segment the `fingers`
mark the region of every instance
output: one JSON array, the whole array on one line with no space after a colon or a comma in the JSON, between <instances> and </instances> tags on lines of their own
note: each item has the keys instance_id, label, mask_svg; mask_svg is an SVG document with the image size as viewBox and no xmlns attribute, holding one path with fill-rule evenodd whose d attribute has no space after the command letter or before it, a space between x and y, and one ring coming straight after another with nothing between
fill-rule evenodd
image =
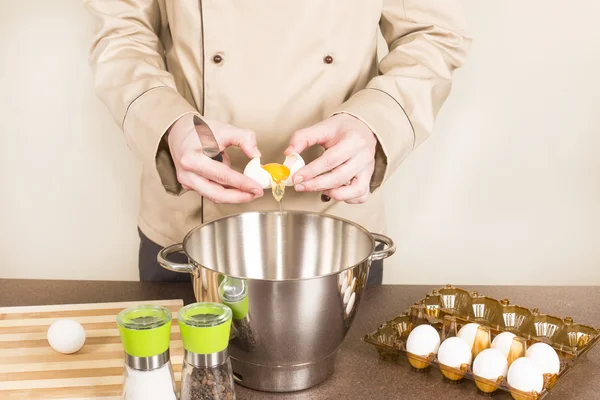
<instances>
[{"instance_id":1,"label":"fingers","mask_svg":"<svg viewBox=\"0 0 600 400\"><path fill-rule=\"evenodd\" d=\"M254 131L245 129L241 129L229 126L218 133L221 140L221 145L225 148L232 146L237 146L243 151L246 156L250 158L261 157L261 154L257 146L256 135Z\"/></svg>"},{"instance_id":2,"label":"fingers","mask_svg":"<svg viewBox=\"0 0 600 400\"><path fill-rule=\"evenodd\" d=\"M197 152L185 155L179 162L184 171L194 174L220 185L238 189L244 192L251 193L251 196L263 196L263 189L256 181L232 169L226 164L212 160ZM187 185L189 183L180 181L180 183Z\"/></svg>"},{"instance_id":3,"label":"fingers","mask_svg":"<svg viewBox=\"0 0 600 400\"><path fill-rule=\"evenodd\" d=\"M322 174L324 174L333 170L353 157L353 150L342 144L339 144L326 150L322 155L307 165L296 172L293 179L293 182L298 185L302 183L307 183L314 178ZM353 177L358 171L353 171L355 172L340 183L343 184ZM300 186L299 191L303 190Z\"/></svg>"},{"instance_id":4,"label":"fingers","mask_svg":"<svg viewBox=\"0 0 600 400\"><path fill-rule=\"evenodd\" d=\"M230 159L223 151L229 146L239 146L248 157L260 157L260 153L257 147L255 135L253 131L238 128L216 120L205 121L217 138L223 158L223 162L211 160L203 154L200 139L201 132L193 128L192 120L183 117L170 128L168 140L170 150L175 164L178 180L185 189L192 189L216 203L245 203L263 195L263 189L257 182L232 169Z\"/></svg>"},{"instance_id":5,"label":"fingers","mask_svg":"<svg viewBox=\"0 0 600 400\"><path fill-rule=\"evenodd\" d=\"M288 147L283 154L287 156L293 153L300 153L307 148L317 144L324 144L333 139L336 132L333 125L324 121L308 128L298 130L293 133Z\"/></svg>"},{"instance_id":6,"label":"fingers","mask_svg":"<svg viewBox=\"0 0 600 400\"><path fill-rule=\"evenodd\" d=\"M210 181L205 178L189 172L186 175L187 186L194 190L214 203L249 203L257 197L251 193L246 192L233 188L225 188L218 184Z\"/></svg>"},{"instance_id":7,"label":"fingers","mask_svg":"<svg viewBox=\"0 0 600 400\"><path fill-rule=\"evenodd\" d=\"M352 181L350 185L344 186L334 189L326 191L325 194L337 201L344 201L350 204L360 204L366 202L367 199L370 193L370 181L372 173L372 170L365 169L358 173L356 177Z\"/></svg>"},{"instance_id":8,"label":"fingers","mask_svg":"<svg viewBox=\"0 0 600 400\"><path fill-rule=\"evenodd\" d=\"M222 163L227 166L230 167L231 167L231 161L229 156L228 156L226 152L222 152L221 154L223 159Z\"/></svg>"},{"instance_id":9,"label":"fingers","mask_svg":"<svg viewBox=\"0 0 600 400\"><path fill-rule=\"evenodd\" d=\"M368 200L369 194L370 193L368 193L358 198L346 201L347 204L363 204Z\"/></svg>"},{"instance_id":10,"label":"fingers","mask_svg":"<svg viewBox=\"0 0 600 400\"><path fill-rule=\"evenodd\" d=\"M306 180L307 174L302 169L298 171L294 178L300 174L304 179L303 184L295 184L295 190L300 192L305 191L313 192L316 191L323 191L340 187L351 181L364 167L366 163L363 156L357 156L347 161L340 165L329 168L332 164L323 166L328 173L321 174L311 179ZM313 164L318 163L325 155L327 152L322 156L304 168L313 167Z\"/></svg>"},{"instance_id":11,"label":"fingers","mask_svg":"<svg viewBox=\"0 0 600 400\"><path fill-rule=\"evenodd\" d=\"M228 147L233 145L241 148L242 150L249 158L260 157L261 154L257 147L256 136L252 130L239 128L223 122L215 120L203 120L210 128L218 140L221 152Z\"/></svg>"}]
</instances>

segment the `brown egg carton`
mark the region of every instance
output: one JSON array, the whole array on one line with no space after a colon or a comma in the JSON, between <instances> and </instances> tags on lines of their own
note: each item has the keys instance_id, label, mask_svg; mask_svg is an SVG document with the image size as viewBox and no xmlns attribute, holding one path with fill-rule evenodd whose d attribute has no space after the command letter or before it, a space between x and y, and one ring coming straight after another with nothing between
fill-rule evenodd
<instances>
[{"instance_id":1,"label":"brown egg carton","mask_svg":"<svg viewBox=\"0 0 600 400\"><path fill-rule=\"evenodd\" d=\"M559 382L565 375L600 339L600 330L595 328L577 323L570 317L562 318L542 313L536 308L531 309L511 304L508 299L496 299L449 285L442 288L433 290L418 302L414 304L404 313L380 326L377 330L364 336L363 341L375 346L380 357L385 360L397 361L403 358L407 359L413 370L428 371L433 367L440 370L446 381L456 382L467 379L475 382L478 390L490 394L504 392L519 400L538 400L544 398L553 386ZM470 367L465 366L459 370L440 365L434 355L426 358L407 353L405 344L411 330L418 325L429 324L439 331L442 341L455 334L462 326L474 322L482 326L480 334L488 334L488 342L501 332L509 331L516 335L511 352L516 349L523 356L526 348L535 343L542 342L551 346L556 350L560 360L560 370L557 375L545 376L544 388L541 393L523 393L510 387L504 378L494 382L474 376ZM514 345L521 343L519 349Z\"/></svg>"}]
</instances>

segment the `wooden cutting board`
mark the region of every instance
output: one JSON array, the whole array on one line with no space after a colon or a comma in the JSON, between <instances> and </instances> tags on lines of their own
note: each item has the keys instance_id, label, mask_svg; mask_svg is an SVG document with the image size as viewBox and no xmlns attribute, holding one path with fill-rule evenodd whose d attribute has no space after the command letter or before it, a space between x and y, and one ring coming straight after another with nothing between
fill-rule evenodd
<instances>
[{"instance_id":1,"label":"wooden cutting board","mask_svg":"<svg viewBox=\"0 0 600 400\"><path fill-rule=\"evenodd\" d=\"M162 300L156 301L59 305L0 308L0 399L93 399L114 400L121 399L124 362L123 349L116 323L116 316L122 309L138 304L150 303L164 306L171 310L173 317L170 352L176 379L179 385L181 366L183 359L183 348L176 314L183 305L183 300ZM49 345L46 338L48 328L55 320L61 318L67 318L75 320L82 324L86 332L86 341L84 347L76 354L64 355L56 352Z\"/></svg>"}]
</instances>

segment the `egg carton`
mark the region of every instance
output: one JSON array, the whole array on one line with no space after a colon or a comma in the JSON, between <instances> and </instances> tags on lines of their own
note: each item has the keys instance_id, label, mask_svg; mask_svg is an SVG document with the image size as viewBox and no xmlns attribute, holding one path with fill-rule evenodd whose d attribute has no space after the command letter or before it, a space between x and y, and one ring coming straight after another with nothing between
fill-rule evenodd
<instances>
[{"instance_id":1,"label":"egg carton","mask_svg":"<svg viewBox=\"0 0 600 400\"><path fill-rule=\"evenodd\" d=\"M403 358L408 360L412 369L420 372L429 371L432 367L441 371L445 381L456 383L466 379L475 382L478 390L487 394L510 393L516 400L539 400L544 398L549 392L600 339L600 330L595 328L577 323L570 317L561 318L542 313L536 308L531 309L510 303L508 299L496 299L449 285L442 288L433 290L418 302L414 304L404 313L380 326L377 330L364 336L363 341L376 347L380 358L391 361L397 361ZM544 388L541 393L525 393L510 387L504 378L497 381L490 381L475 376L470 368L455 369L439 364L435 356L420 357L407 353L405 343L412 329L423 324L431 324L440 334L441 340L454 336L461 327L475 321L487 331L490 339L503 332L510 332L516 335L517 340L522 344L521 355L524 355L526 348L535 343L546 343L555 349L560 359L560 369L558 375L544 375Z\"/></svg>"}]
</instances>

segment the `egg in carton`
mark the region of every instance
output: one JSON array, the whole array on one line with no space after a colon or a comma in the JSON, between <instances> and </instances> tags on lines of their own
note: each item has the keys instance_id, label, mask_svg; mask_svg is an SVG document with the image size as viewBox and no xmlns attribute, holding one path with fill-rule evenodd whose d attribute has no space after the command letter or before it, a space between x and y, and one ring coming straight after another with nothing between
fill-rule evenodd
<instances>
[{"instance_id":1,"label":"egg in carton","mask_svg":"<svg viewBox=\"0 0 600 400\"><path fill-rule=\"evenodd\" d=\"M508 392L517 400L538 400L546 396L550 388L576 363L579 358L593 347L600 339L600 331L587 325L575 324L570 317L562 318L540 313L537 308L531 309L510 303L508 299L499 300L447 285L429 292L422 300L415 303L403 314L381 325L378 330L363 337L365 342L375 345L381 358L394 361L405 355L414 370L429 371L431 366L436 366L448 381L473 380L480 391L491 394L499 389ZM438 351L427 354L412 354L407 348L408 337L415 328L425 324L432 326L440 336L441 345L449 337L464 336L467 343L471 344L471 362L459 364L451 361L460 361L459 356L452 351L447 366L440 362ZM517 369L527 367L528 362L519 362L513 369L512 387L507 379L508 372L493 378L496 371L504 372L503 365L489 365L490 361L478 363L477 372L474 363L479 354L485 354L484 358L488 360L498 360L498 352L506 357L508 369L517 360L523 358L534 358L535 348L544 348L538 355L542 360L538 368L543 379L542 388L539 388L539 375L534 374L520 381L514 376L526 376ZM448 360L448 353L441 359ZM553 364L551 368L544 367Z\"/></svg>"}]
</instances>

